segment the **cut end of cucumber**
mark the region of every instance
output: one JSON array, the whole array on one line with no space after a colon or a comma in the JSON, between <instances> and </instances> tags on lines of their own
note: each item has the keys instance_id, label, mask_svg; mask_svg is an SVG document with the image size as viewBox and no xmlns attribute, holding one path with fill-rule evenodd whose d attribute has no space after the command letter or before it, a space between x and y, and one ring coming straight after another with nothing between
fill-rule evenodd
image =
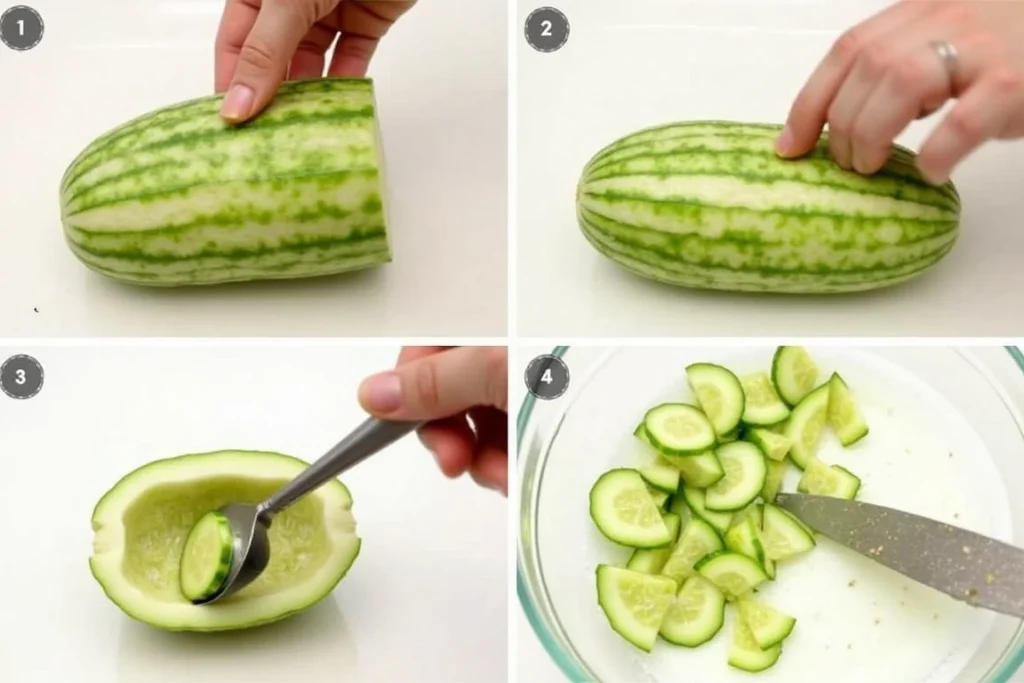
<instances>
[{"instance_id":1,"label":"cut end of cucumber","mask_svg":"<svg viewBox=\"0 0 1024 683\"><path fill-rule=\"evenodd\" d=\"M781 645L776 645L764 651L759 647L749 626L742 618L736 618L734 626L733 638L728 651L728 664L733 667L748 672L755 673L767 670L776 664L781 654Z\"/></svg>"},{"instance_id":2,"label":"cut end of cucumber","mask_svg":"<svg viewBox=\"0 0 1024 683\"><path fill-rule=\"evenodd\" d=\"M712 425L703 412L691 405L679 403L668 403L657 406L646 413L643 423L648 441L662 454L683 456L702 453L713 447L716 442L716 434Z\"/></svg>"},{"instance_id":3,"label":"cut end of cucumber","mask_svg":"<svg viewBox=\"0 0 1024 683\"><path fill-rule=\"evenodd\" d=\"M719 437L729 434L737 428L744 413L745 397L740 381L733 372L719 365L708 363L695 363L686 368L687 379L697 398L699 404Z\"/></svg>"},{"instance_id":4,"label":"cut end of cucumber","mask_svg":"<svg viewBox=\"0 0 1024 683\"><path fill-rule=\"evenodd\" d=\"M717 552L699 561L695 567L698 573L709 580L730 600L736 600L745 596L762 583L769 580L761 565L749 557L737 552L726 550Z\"/></svg>"},{"instance_id":5,"label":"cut end of cucumber","mask_svg":"<svg viewBox=\"0 0 1024 683\"><path fill-rule=\"evenodd\" d=\"M784 433L791 443L789 458L801 469L805 468L808 460L814 456L824 427L827 420L830 388L827 382L813 390L795 407L786 423Z\"/></svg>"},{"instance_id":6,"label":"cut end of cucumber","mask_svg":"<svg viewBox=\"0 0 1024 683\"><path fill-rule=\"evenodd\" d=\"M742 420L746 425L773 425L786 419L790 412L789 408L779 396L767 373L761 372L755 372L743 376L740 381L744 392L745 404Z\"/></svg>"},{"instance_id":7,"label":"cut end of cucumber","mask_svg":"<svg viewBox=\"0 0 1024 683\"><path fill-rule=\"evenodd\" d=\"M828 466L816 457L812 457L808 462L797 488L799 492L812 495L835 497L848 500L855 499L861 487L861 480L847 469L837 465Z\"/></svg>"},{"instance_id":8,"label":"cut end of cucumber","mask_svg":"<svg viewBox=\"0 0 1024 683\"><path fill-rule=\"evenodd\" d=\"M761 536L767 558L774 561L783 561L812 550L816 545L814 538L808 529L785 511L774 505L766 503L763 510L764 518Z\"/></svg>"},{"instance_id":9,"label":"cut end of cucumber","mask_svg":"<svg viewBox=\"0 0 1024 683\"><path fill-rule=\"evenodd\" d=\"M724 623L725 599L721 592L708 580L697 574L686 579L672 605L666 614L659 633L666 641L676 645L693 648L708 642L720 631Z\"/></svg>"},{"instance_id":10,"label":"cut end of cucumber","mask_svg":"<svg viewBox=\"0 0 1024 683\"><path fill-rule=\"evenodd\" d=\"M857 405L846 383L838 373L834 373L829 380L828 421L840 442L845 447L850 446L864 438L869 432L869 427L860 409Z\"/></svg>"},{"instance_id":11,"label":"cut end of cucumber","mask_svg":"<svg viewBox=\"0 0 1024 683\"><path fill-rule=\"evenodd\" d=\"M217 594L223 586L229 575L234 554L234 543L233 534L229 520L221 512L213 511L205 514L195 523L185 540L179 566L179 584L182 595L191 602L196 603L201 602Z\"/></svg>"},{"instance_id":12,"label":"cut end of cucumber","mask_svg":"<svg viewBox=\"0 0 1024 683\"><path fill-rule=\"evenodd\" d=\"M706 491L705 506L708 510L719 512L740 510L748 505L758 496L764 485L767 469L764 456L758 446L742 441L736 441L719 447L715 453L726 475Z\"/></svg>"},{"instance_id":13,"label":"cut end of cucumber","mask_svg":"<svg viewBox=\"0 0 1024 683\"><path fill-rule=\"evenodd\" d=\"M596 571L598 602L613 629L630 643L646 652L650 652L655 644L659 630L666 613L676 599L677 583L667 577L651 575L624 568L607 565L599 565Z\"/></svg>"}]
</instances>

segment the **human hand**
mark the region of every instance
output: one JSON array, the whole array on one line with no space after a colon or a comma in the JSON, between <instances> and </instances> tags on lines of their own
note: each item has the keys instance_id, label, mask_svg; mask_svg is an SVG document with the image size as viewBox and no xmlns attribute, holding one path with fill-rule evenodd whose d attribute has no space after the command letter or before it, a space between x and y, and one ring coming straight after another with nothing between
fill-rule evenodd
<instances>
[{"instance_id":1,"label":"human hand","mask_svg":"<svg viewBox=\"0 0 1024 683\"><path fill-rule=\"evenodd\" d=\"M218 93L227 91L220 114L230 122L240 122L250 119L266 107L283 80L303 80L323 77L326 63L326 54L332 43L338 38L327 71L327 76L346 77L364 76L379 42L394 22L415 4L414 0L227 0L216 39L215 58L215 88Z\"/></svg>"},{"instance_id":2,"label":"human hand","mask_svg":"<svg viewBox=\"0 0 1024 683\"><path fill-rule=\"evenodd\" d=\"M795 99L785 129L776 142L779 154L786 157L798 157L812 150L827 122L831 155L841 167L868 175L877 172L889 158L893 140L915 119L929 115L953 98L958 101L919 150L917 165L922 174L934 184L945 182L956 165L988 139L1010 139L1024 137L1024 0L903 0L847 31L836 42ZM953 69L948 69L932 41L947 41L959 55Z\"/></svg>"},{"instance_id":3,"label":"human hand","mask_svg":"<svg viewBox=\"0 0 1024 683\"><path fill-rule=\"evenodd\" d=\"M508 353L506 347L404 347L400 355L395 369L367 378L359 388L359 401L366 411L379 418L402 420L429 420L419 431L420 440L433 454L442 472L448 477L456 478L468 472L478 485L496 490L507 496L507 365Z\"/></svg>"}]
</instances>

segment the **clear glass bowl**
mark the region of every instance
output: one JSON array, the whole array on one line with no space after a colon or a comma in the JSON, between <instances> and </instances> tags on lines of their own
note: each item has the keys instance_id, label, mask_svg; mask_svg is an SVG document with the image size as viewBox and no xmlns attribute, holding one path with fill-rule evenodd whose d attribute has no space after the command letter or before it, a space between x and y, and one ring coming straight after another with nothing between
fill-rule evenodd
<instances>
[{"instance_id":1,"label":"clear glass bowl","mask_svg":"<svg viewBox=\"0 0 1024 683\"><path fill-rule=\"evenodd\" d=\"M1024 659L1024 629L1020 620L971 608L908 580L824 539L818 549L791 567L780 566L778 580L762 594L799 619L777 667L755 677L730 670L724 661L730 623L710 645L690 651L660 642L648 656L616 637L597 604L594 571L598 562L625 563L629 551L606 542L588 518L588 491L599 474L612 466L640 464L644 448L631 434L646 408L665 400L691 400L682 368L693 361L715 361L740 372L769 368L774 347L733 345L713 347L643 348L559 347L552 351L567 363L571 376L569 389L555 401L525 398L517 419L521 498L517 582L521 605L544 647L570 681L689 681L728 683L753 680L796 683L1008 683ZM846 465L863 478L862 499L925 514L1024 546L1024 498L1010 495L1024 479L1024 357L1016 347L823 347L809 349L824 371L839 370L855 392L872 428L870 436L852 450L825 443L825 460Z\"/></svg>"}]
</instances>

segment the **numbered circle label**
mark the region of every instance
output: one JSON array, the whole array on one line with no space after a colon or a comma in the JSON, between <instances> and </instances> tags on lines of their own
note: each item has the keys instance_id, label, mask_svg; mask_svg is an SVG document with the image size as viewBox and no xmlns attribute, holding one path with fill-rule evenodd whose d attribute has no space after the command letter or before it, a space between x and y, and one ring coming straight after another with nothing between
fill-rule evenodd
<instances>
[{"instance_id":1,"label":"numbered circle label","mask_svg":"<svg viewBox=\"0 0 1024 683\"><path fill-rule=\"evenodd\" d=\"M8 396L15 399L28 399L38 394L42 387L44 379L44 373L41 364L32 356L21 354L8 358L0 367L0 388Z\"/></svg>"},{"instance_id":2,"label":"numbered circle label","mask_svg":"<svg viewBox=\"0 0 1024 683\"><path fill-rule=\"evenodd\" d=\"M525 381L529 392L535 397L542 400L553 400L564 394L569 385L569 369L562 359L553 355L543 355L535 358L528 365L525 374Z\"/></svg>"},{"instance_id":3,"label":"numbered circle label","mask_svg":"<svg viewBox=\"0 0 1024 683\"><path fill-rule=\"evenodd\" d=\"M21 51L32 49L41 41L44 31L44 25L41 15L33 8L22 5L18 5L9 8L0 15L0 39L10 49Z\"/></svg>"},{"instance_id":4,"label":"numbered circle label","mask_svg":"<svg viewBox=\"0 0 1024 683\"><path fill-rule=\"evenodd\" d=\"M527 43L536 50L540 52L554 52L562 48L567 42L570 31L569 21L564 13L552 7L543 7L532 12L526 20L525 35Z\"/></svg>"}]
</instances>

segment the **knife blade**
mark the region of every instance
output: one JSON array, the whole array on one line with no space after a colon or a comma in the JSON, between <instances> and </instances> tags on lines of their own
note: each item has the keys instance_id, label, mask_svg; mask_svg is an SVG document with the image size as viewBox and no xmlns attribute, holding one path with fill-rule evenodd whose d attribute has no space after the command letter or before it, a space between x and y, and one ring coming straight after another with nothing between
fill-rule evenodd
<instances>
[{"instance_id":1,"label":"knife blade","mask_svg":"<svg viewBox=\"0 0 1024 683\"><path fill-rule=\"evenodd\" d=\"M1024 619L1024 550L993 538L918 515L879 505L830 497L780 493L774 503L792 514L812 529L840 544L905 576L970 605Z\"/></svg>"}]
</instances>

